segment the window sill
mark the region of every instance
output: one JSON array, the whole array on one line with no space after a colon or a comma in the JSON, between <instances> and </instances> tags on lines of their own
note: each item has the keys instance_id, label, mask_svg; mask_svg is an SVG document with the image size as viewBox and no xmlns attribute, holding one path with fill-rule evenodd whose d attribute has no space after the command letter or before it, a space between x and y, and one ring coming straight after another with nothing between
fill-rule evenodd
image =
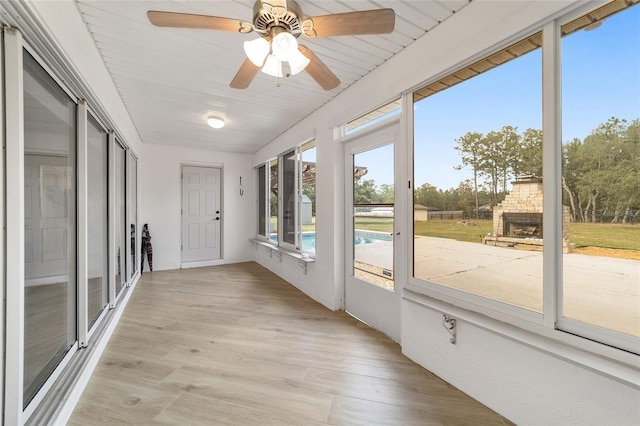
<instances>
[{"instance_id":1,"label":"window sill","mask_svg":"<svg viewBox=\"0 0 640 426\"><path fill-rule=\"evenodd\" d=\"M283 255L291 257L297 260L298 264L303 270L304 274L307 274L307 265L310 263L314 263L316 259L307 253L301 253L297 251L291 250L281 247L279 247L272 243L254 238L249 241L255 245L256 251L261 245L268 252L270 257L275 256L281 263Z\"/></svg>"},{"instance_id":2,"label":"window sill","mask_svg":"<svg viewBox=\"0 0 640 426\"><path fill-rule=\"evenodd\" d=\"M634 354L558 330L550 330L540 326L535 327L515 325L488 316L432 297L425 291L418 290L414 288L406 289L403 293L404 300L450 315L458 319L534 349L570 363L575 364L634 388L640 389L640 357Z\"/></svg>"}]
</instances>

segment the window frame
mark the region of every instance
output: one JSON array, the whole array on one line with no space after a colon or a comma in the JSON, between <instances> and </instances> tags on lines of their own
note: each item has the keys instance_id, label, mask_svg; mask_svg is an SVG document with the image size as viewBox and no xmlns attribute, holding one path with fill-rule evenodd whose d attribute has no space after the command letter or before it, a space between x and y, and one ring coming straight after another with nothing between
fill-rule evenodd
<instances>
[{"instance_id":1,"label":"window frame","mask_svg":"<svg viewBox=\"0 0 640 426\"><path fill-rule=\"evenodd\" d=\"M259 164L255 166L257 187L259 192L260 169L264 166L265 182L265 205L261 208L259 194L256 197L257 212L256 231L256 239L286 250L299 253L306 253L311 257L315 257L315 251L308 251L303 249L302 242L301 210L302 196L302 151L316 146L315 139L311 138L300 144L283 152L275 158ZM287 156L294 156L294 177L293 194L295 198L293 215L294 243L284 241L284 213L285 201L283 192L284 170L284 161ZM271 172L274 162L277 164L278 172L277 178L278 182L278 189L277 202L278 206L277 223L277 241L271 240L270 222L271 190ZM265 235L260 234L260 211L263 207L266 211L265 220Z\"/></svg>"},{"instance_id":2,"label":"window frame","mask_svg":"<svg viewBox=\"0 0 640 426\"><path fill-rule=\"evenodd\" d=\"M86 114L87 118L87 127L90 121L101 130L105 132L105 136L103 141L105 149L105 156L103 164L105 168L104 173L106 180L104 184L106 187L105 212L105 223L103 224L105 229L103 250L105 251L104 256L106 261L103 266L105 275L104 279L107 281L107 292L104 296L107 300L106 305L102 307L101 312L94 318L91 317L92 313L88 311L89 303L87 294L87 316L86 320L88 329L87 328L85 344L91 340L92 336L106 316L110 306L109 295L109 290L111 283L109 276L109 259L112 255L109 251L109 193L110 189L109 180L109 163L110 159L109 154L109 133L106 127L97 117L91 108L87 108ZM86 199L88 213L89 198ZM89 148L87 138L86 147L87 152ZM89 219L87 217L87 226L90 226ZM87 257L88 253L89 242L87 243ZM90 186L87 181L87 188ZM88 294L88 284L86 290ZM87 162L89 161L87 155ZM87 266L89 261L87 259Z\"/></svg>"},{"instance_id":3,"label":"window frame","mask_svg":"<svg viewBox=\"0 0 640 426\"><path fill-rule=\"evenodd\" d=\"M257 181L257 197L256 201L257 205L258 216L257 237L261 239L268 240L268 226L269 222L268 201L267 193L268 189L268 171L269 167L267 163L264 163L256 167ZM264 233L259 232L261 225L264 229ZM263 216L261 218L261 210Z\"/></svg>"},{"instance_id":4,"label":"window frame","mask_svg":"<svg viewBox=\"0 0 640 426\"><path fill-rule=\"evenodd\" d=\"M617 331L564 316L562 311L564 303L563 293L564 279L563 281L564 257L562 250L562 209L557 209L556 213L557 237L557 256L555 264L558 269L556 276L555 297L555 318L554 327L557 332L566 333L590 340L602 345L609 345L615 349L623 350L640 357L640 338ZM554 47L557 51L557 92L557 132L561 136L563 106L561 100L562 88L561 90L563 61L562 50L562 39L585 29L581 26L565 34L562 27L567 26L580 18L605 8L614 1L610 1L605 3L589 4L560 17L554 21L554 29L557 43ZM561 207L563 191L561 184L563 174L562 159L563 139L559 137L557 146L553 148L557 150L554 166L557 177L556 189L558 193L556 201ZM599 19L599 22L603 22L612 16L622 13L632 8L637 8L636 11L640 11L640 3L636 2Z\"/></svg>"},{"instance_id":5,"label":"window frame","mask_svg":"<svg viewBox=\"0 0 640 426\"><path fill-rule=\"evenodd\" d=\"M562 39L561 26L601 7L602 3L592 2L559 17L553 17L537 26L507 39L492 48L440 74L403 94L405 105L412 107L405 110L408 151L408 174L411 190L406 204L408 209L406 228L407 235L414 236L413 224L414 158L414 130L413 97L415 92L469 66L538 32L542 31L542 90L543 170L544 199L543 224L545 230L543 260L543 312L536 312L418 278L414 277L414 245L411 237L407 243L407 299L419 299L424 295L434 299L434 305L449 304L454 312L460 308L469 312L471 317L480 314L490 318L580 349L626 363L637 362L640 338L563 317L560 310L562 305L562 189L561 185L562 167L562 134L561 74L563 58L561 48ZM636 4L627 7L640 7Z\"/></svg>"},{"instance_id":6,"label":"window frame","mask_svg":"<svg viewBox=\"0 0 640 426\"><path fill-rule=\"evenodd\" d=\"M292 149L287 151L279 156L279 182L278 199L279 203L278 220L278 244L279 246L292 251L301 251L300 238L300 220L299 216L301 196L300 168L300 146L297 146ZM294 197L293 206L293 242L285 241L285 222L284 218L285 208L287 204L286 195ZM285 194L284 190L285 188L285 162L289 157L293 157L293 183L292 194Z\"/></svg>"}]
</instances>

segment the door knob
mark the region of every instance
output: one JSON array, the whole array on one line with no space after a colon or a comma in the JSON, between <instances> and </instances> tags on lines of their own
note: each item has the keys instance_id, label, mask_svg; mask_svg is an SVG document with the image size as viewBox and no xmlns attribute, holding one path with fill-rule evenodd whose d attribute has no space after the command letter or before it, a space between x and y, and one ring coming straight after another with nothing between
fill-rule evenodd
<instances>
[{"instance_id":1,"label":"door knob","mask_svg":"<svg viewBox=\"0 0 640 426\"><path fill-rule=\"evenodd\" d=\"M218 217L216 217L215 220L218 221L221 219Z\"/></svg>"}]
</instances>

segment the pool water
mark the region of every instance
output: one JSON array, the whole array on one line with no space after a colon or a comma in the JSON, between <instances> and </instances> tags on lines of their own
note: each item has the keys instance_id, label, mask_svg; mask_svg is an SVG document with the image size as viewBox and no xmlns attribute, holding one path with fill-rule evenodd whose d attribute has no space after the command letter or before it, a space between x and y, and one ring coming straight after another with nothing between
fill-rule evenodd
<instances>
[{"instance_id":1,"label":"pool water","mask_svg":"<svg viewBox=\"0 0 640 426\"><path fill-rule=\"evenodd\" d=\"M385 233L372 231L362 231L356 230L354 238L354 245L365 244L370 244L381 241L392 241L392 237L389 233ZM316 233L302 233L302 249L305 251L311 251L315 252L316 242ZM277 242L277 234L271 234L270 240Z\"/></svg>"}]
</instances>

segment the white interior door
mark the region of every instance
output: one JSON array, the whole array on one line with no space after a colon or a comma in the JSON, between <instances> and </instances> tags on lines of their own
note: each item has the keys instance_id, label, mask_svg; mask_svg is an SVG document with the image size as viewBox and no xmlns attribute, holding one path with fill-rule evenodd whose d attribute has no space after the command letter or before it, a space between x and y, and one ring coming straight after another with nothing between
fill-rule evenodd
<instances>
[{"instance_id":1,"label":"white interior door","mask_svg":"<svg viewBox=\"0 0 640 426\"><path fill-rule=\"evenodd\" d=\"M347 260L345 287L345 309L349 313L398 341L400 337L400 291L396 288L394 274L395 254L394 247L399 234L395 233L395 191L394 154L398 125L394 124L350 142L345 146L346 162L346 219L346 234L345 249Z\"/></svg>"},{"instance_id":2,"label":"white interior door","mask_svg":"<svg viewBox=\"0 0 640 426\"><path fill-rule=\"evenodd\" d=\"M68 204L69 190L71 183L71 170L66 166L67 158L58 156L30 155L25 156L25 279L35 282L45 283L46 279L52 282L67 281L68 265L68 256L67 247L69 220Z\"/></svg>"},{"instance_id":3,"label":"white interior door","mask_svg":"<svg viewBox=\"0 0 640 426\"><path fill-rule=\"evenodd\" d=\"M221 226L222 218L220 200L220 187L221 169L217 168L188 166L183 166L182 173L182 262L188 262L205 261L221 259Z\"/></svg>"}]
</instances>

